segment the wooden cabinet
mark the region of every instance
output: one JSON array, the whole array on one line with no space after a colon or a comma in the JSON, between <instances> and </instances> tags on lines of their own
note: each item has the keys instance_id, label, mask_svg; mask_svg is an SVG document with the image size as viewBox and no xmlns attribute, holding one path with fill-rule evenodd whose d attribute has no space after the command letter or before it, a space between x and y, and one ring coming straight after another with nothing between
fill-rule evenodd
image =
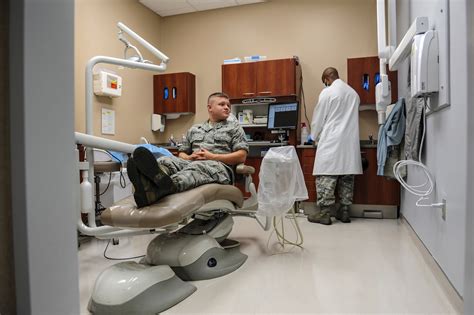
<instances>
[{"instance_id":1,"label":"wooden cabinet","mask_svg":"<svg viewBox=\"0 0 474 315\"><path fill-rule=\"evenodd\" d=\"M353 204L380 205L400 205L400 185L396 180L386 179L385 177L377 176L377 165L376 148L361 148L361 155L367 158L368 166L366 170L360 175L355 176ZM310 148L297 149L300 160L306 185L308 191L309 201L316 202L317 197L315 182L315 176L312 175L313 165L317 150ZM337 188L335 194L337 198Z\"/></svg>"},{"instance_id":2,"label":"wooden cabinet","mask_svg":"<svg viewBox=\"0 0 474 315\"><path fill-rule=\"evenodd\" d=\"M270 96L272 97L289 96L298 97L300 89L300 83L301 71L298 60L292 58L286 59L270 60L255 62L222 65L222 91L227 94L232 99L239 99Z\"/></svg>"},{"instance_id":3,"label":"wooden cabinet","mask_svg":"<svg viewBox=\"0 0 474 315\"><path fill-rule=\"evenodd\" d=\"M315 176L312 175L316 151L314 148L306 148L302 149L298 149L298 154L307 190L309 199L307 201L317 202L317 195L315 181Z\"/></svg>"},{"instance_id":4,"label":"wooden cabinet","mask_svg":"<svg viewBox=\"0 0 474 315\"><path fill-rule=\"evenodd\" d=\"M371 105L375 104L375 85L379 82L380 78L379 74L380 72L379 58L375 56L376 57L351 58L347 59L347 65L348 83L358 94L360 98L360 105ZM392 103L396 102L398 98L398 94L397 93L398 89L397 72L390 72L387 68L389 79L391 83L392 99Z\"/></svg>"},{"instance_id":5,"label":"wooden cabinet","mask_svg":"<svg viewBox=\"0 0 474 315\"><path fill-rule=\"evenodd\" d=\"M361 151L362 156L365 156L368 162L368 166L362 175L355 176L355 182L353 203L357 204L395 205L400 206L400 184L395 180L380 176L377 176L377 148L362 148Z\"/></svg>"},{"instance_id":6,"label":"wooden cabinet","mask_svg":"<svg viewBox=\"0 0 474 315\"><path fill-rule=\"evenodd\" d=\"M153 79L154 103L154 114L163 114L186 113L186 114L195 113L196 94L195 89L195 78L194 74L188 72L176 73L154 75Z\"/></svg>"}]
</instances>

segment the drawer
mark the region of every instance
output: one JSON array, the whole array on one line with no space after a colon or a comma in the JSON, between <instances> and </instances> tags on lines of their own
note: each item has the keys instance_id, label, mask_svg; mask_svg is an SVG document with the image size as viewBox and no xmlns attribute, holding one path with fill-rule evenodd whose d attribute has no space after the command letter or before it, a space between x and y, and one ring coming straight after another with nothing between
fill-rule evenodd
<instances>
[{"instance_id":1,"label":"drawer","mask_svg":"<svg viewBox=\"0 0 474 315\"><path fill-rule=\"evenodd\" d=\"M315 181L307 180L305 180L305 184L308 191L311 190L317 191L316 190L316 188Z\"/></svg>"},{"instance_id":2,"label":"drawer","mask_svg":"<svg viewBox=\"0 0 474 315\"><path fill-rule=\"evenodd\" d=\"M302 169L304 174L312 174L313 170L313 165L303 165Z\"/></svg>"},{"instance_id":3,"label":"drawer","mask_svg":"<svg viewBox=\"0 0 474 315\"><path fill-rule=\"evenodd\" d=\"M304 159L305 158L314 158L316 153L316 150L314 149L303 149L302 153L303 161Z\"/></svg>"}]
</instances>

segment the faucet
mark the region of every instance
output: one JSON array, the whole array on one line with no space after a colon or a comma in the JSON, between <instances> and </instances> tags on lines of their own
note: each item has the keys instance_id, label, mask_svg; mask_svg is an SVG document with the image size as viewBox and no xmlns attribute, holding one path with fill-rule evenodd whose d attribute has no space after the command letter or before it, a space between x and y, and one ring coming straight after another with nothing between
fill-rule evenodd
<instances>
[{"instance_id":1,"label":"faucet","mask_svg":"<svg viewBox=\"0 0 474 315\"><path fill-rule=\"evenodd\" d=\"M370 144L374 144L373 135L371 134L367 137L369 137Z\"/></svg>"}]
</instances>

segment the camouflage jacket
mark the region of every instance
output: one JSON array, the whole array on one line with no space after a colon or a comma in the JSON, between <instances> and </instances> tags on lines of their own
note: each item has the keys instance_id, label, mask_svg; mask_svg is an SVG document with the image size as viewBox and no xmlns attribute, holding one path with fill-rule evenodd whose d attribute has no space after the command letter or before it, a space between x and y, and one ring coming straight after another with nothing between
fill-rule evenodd
<instances>
[{"instance_id":1,"label":"camouflage jacket","mask_svg":"<svg viewBox=\"0 0 474 315\"><path fill-rule=\"evenodd\" d=\"M249 147L245 137L245 134L242 128L237 122L231 121L225 121L219 122L214 125L209 124L209 120L202 124L198 124L191 127L188 131L186 136L186 140L179 149L179 152L183 152L187 154L200 150L201 148L217 154L223 154L230 153L241 150L249 151Z\"/></svg>"}]
</instances>

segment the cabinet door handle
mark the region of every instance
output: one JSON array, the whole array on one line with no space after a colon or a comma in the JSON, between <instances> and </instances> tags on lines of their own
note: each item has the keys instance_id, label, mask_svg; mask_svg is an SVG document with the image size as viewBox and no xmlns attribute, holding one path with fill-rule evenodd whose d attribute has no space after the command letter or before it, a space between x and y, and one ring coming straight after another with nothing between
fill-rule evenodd
<instances>
[{"instance_id":1,"label":"cabinet door handle","mask_svg":"<svg viewBox=\"0 0 474 315\"><path fill-rule=\"evenodd\" d=\"M241 93L245 96L249 96L254 95L256 94L252 92L248 92L246 93Z\"/></svg>"},{"instance_id":2,"label":"cabinet door handle","mask_svg":"<svg viewBox=\"0 0 474 315\"><path fill-rule=\"evenodd\" d=\"M261 91L263 92L258 92L258 94L266 94L267 95L268 94L269 95L273 93L270 91Z\"/></svg>"}]
</instances>

